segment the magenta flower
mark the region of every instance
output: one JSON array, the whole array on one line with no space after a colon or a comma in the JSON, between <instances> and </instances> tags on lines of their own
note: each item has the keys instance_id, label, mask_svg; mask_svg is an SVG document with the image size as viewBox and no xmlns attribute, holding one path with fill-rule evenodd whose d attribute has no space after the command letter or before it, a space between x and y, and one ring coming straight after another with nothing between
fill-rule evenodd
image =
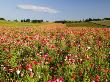
<instances>
[{"instance_id":1,"label":"magenta flower","mask_svg":"<svg viewBox=\"0 0 110 82\"><path fill-rule=\"evenodd\" d=\"M32 71L32 64L27 64L26 67L27 70Z\"/></svg>"}]
</instances>

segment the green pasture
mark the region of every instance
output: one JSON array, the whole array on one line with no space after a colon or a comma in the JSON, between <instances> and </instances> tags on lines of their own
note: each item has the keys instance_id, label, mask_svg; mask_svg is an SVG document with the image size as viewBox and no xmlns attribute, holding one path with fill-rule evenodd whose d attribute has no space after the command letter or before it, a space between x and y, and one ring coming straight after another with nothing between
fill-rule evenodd
<instances>
[{"instance_id":1,"label":"green pasture","mask_svg":"<svg viewBox=\"0 0 110 82\"><path fill-rule=\"evenodd\" d=\"M73 23L66 23L66 26L69 27L85 27L98 28L103 28L104 27L105 28L110 26L104 25L103 25L93 22L75 22Z\"/></svg>"},{"instance_id":2,"label":"green pasture","mask_svg":"<svg viewBox=\"0 0 110 82\"><path fill-rule=\"evenodd\" d=\"M15 27L31 27L36 26L34 27L47 24L49 23L33 23L21 22L9 21L0 21L0 26Z\"/></svg>"},{"instance_id":3,"label":"green pasture","mask_svg":"<svg viewBox=\"0 0 110 82\"><path fill-rule=\"evenodd\" d=\"M103 20L101 21L94 21L92 22L100 25L101 25L110 27L110 20Z\"/></svg>"}]
</instances>

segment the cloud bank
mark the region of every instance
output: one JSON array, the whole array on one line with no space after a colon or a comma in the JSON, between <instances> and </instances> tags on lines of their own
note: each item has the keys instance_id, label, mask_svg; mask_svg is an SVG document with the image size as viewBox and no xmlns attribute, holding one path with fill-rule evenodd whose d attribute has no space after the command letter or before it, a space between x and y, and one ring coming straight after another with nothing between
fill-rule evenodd
<instances>
[{"instance_id":1,"label":"cloud bank","mask_svg":"<svg viewBox=\"0 0 110 82\"><path fill-rule=\"evenodd\" d=\"M36 12L40 12L53 13L58 13L58 11L54 9L48 7L40 6L33 5L29 4L23 4L21 5L17 5L17 7L21 9L34 11Z\"/></svg>"}]
</instances>

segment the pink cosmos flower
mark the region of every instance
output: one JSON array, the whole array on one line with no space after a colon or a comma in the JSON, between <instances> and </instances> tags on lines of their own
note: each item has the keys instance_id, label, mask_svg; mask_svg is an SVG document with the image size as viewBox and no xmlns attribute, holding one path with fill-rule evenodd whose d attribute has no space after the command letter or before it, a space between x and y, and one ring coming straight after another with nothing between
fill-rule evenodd
<instances>
[{"instance_id":1,"label":"pink cosmos flower","mask_svg":"<svg viewBox=\"0 0 110 82\"><path fill-rule=\"evenodd\" d=\"M32 64L27 64L26 67L27 70L32 71Z\"/></svg>"},{"instance_id":2,"label":"pink cosmos flower","mask_svg":"<svg viewBox=\"0 0 110 82\"><path fill-rule=\"evenodd\" d=\"M61 76L60 78L55 81L59 82L63 82L63 78Z\"/></svg>"},{"instance_id":3,"label":"pink cosmos flower","mask_svg":"<svg viewBox=\"0 0 110 82\"><path fill-rule=\"evenodd\" d=\"M31 70L30 75L31 78L32 76L33 78L34 74Z\"/></svg>"},{"instance_id":4,"label":"pink cosmos flower","mask_svg":"<svg viewBox=\"0 0 110 82\"><path fill-rule=\"evenodd\" d=\"M63 82L63 78L61 76L60 78L54 79L47 81L48 82Z\"/></svg>"},{"instance_id":5,"label":"pink cosmos flower","mask_svg":"<svg viewBox=\"0 0 110 82\"><path fill-rule=\"evenodd\" d=\"M50 81L46 81L49 82L58 82L55 80L48 80Z\"/></svg>"}]
</instances>

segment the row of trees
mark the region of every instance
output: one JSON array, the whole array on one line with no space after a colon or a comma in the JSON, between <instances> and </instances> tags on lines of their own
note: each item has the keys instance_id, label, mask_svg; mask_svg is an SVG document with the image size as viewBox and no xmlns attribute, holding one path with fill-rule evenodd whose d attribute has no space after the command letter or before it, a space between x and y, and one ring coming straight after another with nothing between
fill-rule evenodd
<instances>
[{"instance_id":1,"label":"row of trees","mask_svg":"<svg viewBox=\"0 0 110 82\"><path fill-rule=\"evenodd\" d=\"M6 20L4 18L0 18L0 20Z\"/></svg>"},{"instance_id":2,"label":"row of trees","mask_svg":"<svg viewBox=\"0 0 110 82\"><path fill-rule=\"evenodd\" d=\"M110 20L110 18L106 18L100 19L101 18L93 19L95 18L91 19L93 18L89 18L84 20L86 22L93 21L97 21L106 20Z\"/></svg>"},{"instance_id":3,"label":"row of trees","mask_svg":"<svg viewBox=\"0 0 110 82\"><path fill-rule=\"evenodd\" d=\"M41 23L45 21L41 20L35 20L27 19L24 19L20 20L20 22L28 22L37 23ZM2 18L0 18L0 20L4 20L7 21L6 19ZM18 19L12 21L19 22L18 20L17 20ZM7 20L9 21L11 20Z\"/></svg>"},{"instance_id":4,"label":"row of trees","mask_svg":"<svg viewBox=\"0 0 110 82\"><path fill-rule=\"evenodd\" d=\"M106 20L110 20L110 18L105 18L101 19L99 18L95 19L93 18L89 18L84 20L86 22L93 21L97 21Z\"/></svg>"},{"instance_id":5,"label":"row of trees","mask_svg":"<svg viewBox=\"0 0 110 82\"><path fill-rule=\"evenodd\" d=\"M55 23L64 23L62 24L67 23L80 22L84 22L97 21L106 20L110 20L110 18L105 18L101 19L97 18L98 19L91 18L87 18L89 19L85 19L78 21L69 21L65 20L61 21L55 21ZM27 19L23 19L19 21L22 22L28 22L37 23L41 23L45 21L41 20L35 20ZM0 20L7 20L4 18L0 18ZM13 21L18 22L17 18L16 20ZM48 22L47 20L46 22ZM8 21L9 21L9 20L8 19Z\"/></svg>"},{"instance_id":6,"label":"row of trees","mask_svg":"<svg viewBox=\"0 0 110 82\"><path fill-rule=\"evenodd\" d=\"M38 23L42 23L44 21L42 20L32 20L28 19L24 19L20 21L23 22L27 22Z\"/></svg>"},{"instance_id":7,"label":"row of trees","mask_svg":"<svg viewBox=\"0 0 110 82\"><path fill-rule=\"evenodd\" d=\"M85 22L96 21L101 21L103 19L98 19L100 18L96 19L89 18L84 20Z\"/></svg>"},{"instance_id":8,"label":"row of trees","mask_svg":"<svg viewBox=\"0 0 110 82\"><path fill-rule=\"evenodd\" d=\"M97 18L98 19L94 18L96 19L92 18L87 18L89 19L85 19L78 21L69 21L65 20L59 21L55 21L55 23L64 23L62 24L67 23L75 23L80 22L84 22L97 21L106 20L110 20L110 18L105 18L101 19Z\"/></svg>"}]
</instances>

